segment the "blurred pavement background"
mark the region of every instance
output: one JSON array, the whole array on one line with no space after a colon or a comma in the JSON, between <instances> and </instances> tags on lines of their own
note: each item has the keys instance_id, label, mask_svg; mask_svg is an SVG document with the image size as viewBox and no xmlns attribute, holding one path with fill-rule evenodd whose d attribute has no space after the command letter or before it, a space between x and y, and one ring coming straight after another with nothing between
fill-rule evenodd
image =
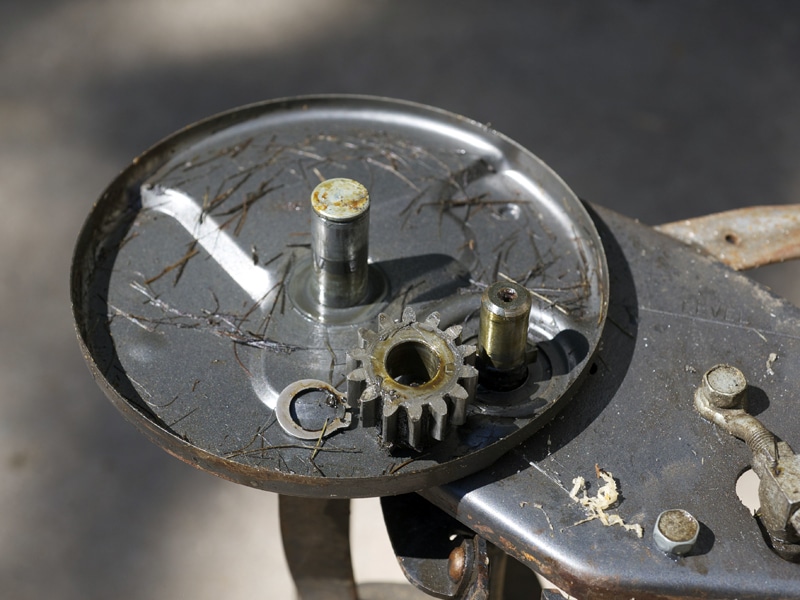
<instances>
[{"instance_id":1,"label":"blurred pavement background","mask_svg":"<svg viewBox=\"0 0 800 600\"><path fill-rule=\"evenodd\" d=\"M491 124L540 155L583 198L652 224L743 206L800 202L800 3L622 1L610 3L444 0L438 1L261 0L17 1L0 1L0 466L0 599L289 598L294 594L279 544L276 496L221 481L176 461L146 441L107 402L84 366L73 331L68 292L70 255L82 221L105 186L134 156L176 129L218 111L259 100L306 93L361 93L399 97L439 106ZM401 580L385 537L376 500L355 503L356 574L360 581ZM755 276L796 302L800 299L800 272L795 264L761 269Z\"/></svg>"}]
</instances>

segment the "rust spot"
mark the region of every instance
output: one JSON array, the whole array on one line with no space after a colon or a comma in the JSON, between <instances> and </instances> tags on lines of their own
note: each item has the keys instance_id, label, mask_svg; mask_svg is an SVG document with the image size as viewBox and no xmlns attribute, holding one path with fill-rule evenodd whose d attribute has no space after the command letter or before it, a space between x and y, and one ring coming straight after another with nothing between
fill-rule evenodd
<instances>
[{"instance_id":1,"label":"rust spot","mask_svg":"<svg viewBox=\"0 0 800 600\"><path fill-rule=\"evenodd\" d=\"M324 218L335 221L348 221L354 219L364 213L369 207L369 197L368 192L362 184L353 180L344 178L336 178L323 181L313 191L311 195L311 201L314 211Z\"/></svg>"},{"instance_id":2,"label":"rust spot","mask_svg":"<svg viewBox=\"0 0 800 600\"><path fill-rule=\"evenodd\" d=\"M654 229L690 245L698 246L720 261L737 270L744 270L800 257L800 204L793 205L759 206L734 210L661 225Z\"/></svg>"}]
</instances>

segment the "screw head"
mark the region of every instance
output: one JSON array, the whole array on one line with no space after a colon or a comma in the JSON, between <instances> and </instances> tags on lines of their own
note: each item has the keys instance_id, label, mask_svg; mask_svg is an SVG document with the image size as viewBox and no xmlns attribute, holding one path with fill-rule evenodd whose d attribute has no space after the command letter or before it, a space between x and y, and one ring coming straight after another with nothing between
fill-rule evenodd
<instances>
[{"instance_id":1,"label":"screw head","mask_svg":"<svg viewBox=\"0 0 800 600\"><path fill-rule=\"evenodd\" d=\"M686 554L692 550L698 538L700 529L699 523L695 517L683 509L670 509L661 513L656 520L653 533L654 541L659 549L669 554L680 555Z\"/></svg>"},{"instance_id":2,"label":"screw head","mask_svg":"<svg viewBox=\"0 0 800 600\"><path fill-rule=\"evenodd\" d=\"M728 409L733 408L744 408L746 397L747 380L741 370L729 365L721 364L713 367L704 374L702 384L702 391L709 403L716 408Z\"/></svg>"}]
</instances>

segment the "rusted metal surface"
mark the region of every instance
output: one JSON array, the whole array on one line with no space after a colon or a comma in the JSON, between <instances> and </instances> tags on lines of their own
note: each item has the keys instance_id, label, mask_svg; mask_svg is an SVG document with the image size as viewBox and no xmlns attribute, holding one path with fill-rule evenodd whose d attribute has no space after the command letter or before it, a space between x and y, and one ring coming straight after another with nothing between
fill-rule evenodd
<instances>
[{"instance_id":1,"label":"rusted metal surface","mask_svg":"<svg viewBox=\"0 0 800 600\"><path fill-rule=\"evenodd\" d=\"M793 205L757 206L740 209L659 225L655 229L687 244L699 247L735 270L743 270L800 258L800 204Z\"/></svg>"}]
</instances>

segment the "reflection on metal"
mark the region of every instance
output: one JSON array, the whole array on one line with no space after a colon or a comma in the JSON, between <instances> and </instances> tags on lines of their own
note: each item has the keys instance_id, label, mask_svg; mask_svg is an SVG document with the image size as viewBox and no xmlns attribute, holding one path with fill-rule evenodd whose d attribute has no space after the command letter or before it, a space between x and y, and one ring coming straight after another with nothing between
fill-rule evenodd
<instances>
[{"instance_id":1,"label":"reflection on metal","mask_svg":"<svg viewBox=\"0 0 800 600\"><path fill-rule=\"evenodd\" d=\"M306 440L319 440L327 437L339 430L347 428L351 421L351 414L344 410L346 406L346 396L327 383L319 380L308 379L297 381L290 384L285 388L278 397L275 413L278 422L284 431L295 438ZM302 396L316 391L324 392L327 398L324 404L333 409L341 409L342 416L336 416L330 420L326 420L321 428L315 430L304 427L293 414L293 403Z\"/></svg>"},{"instance_id":2,"label":"reflection on metal","mask_svg":"<svg viewBox=\"0 0 800 600\"><path fill-rule=\"evenodd\" d=\"M758 515L769 537L773 550L784 559L794 562L800 562L800 472L800 458L786 442L778 440L772 432L747 411L746 380L740 369L726 365L717 365L705 373L702 384L695 393L695 407L702 416L717 425L730 434L746 442L752 454L752 469L760 478L759 495L760 507Z\"/></svg>"},{"instance_id":3,"label":"reflection on metal","mask_svg":"<svg viewBox=\"0 0 800 600\"><path fill-rule=\"evenodd\" d=\"M371 496L400 493L437 485L483 468L548 422L564 406L589 366L605 323L609 289L602 243L584 206L547 166L513 141L484 126L440 110L392 100L361 97L310 97L275 101L232 111L185 129L144 153L111 184L90 214L76 247L72 276L72 298L80 343L92 371L112 402L156 442L174 455L213 474L256 488L299 495ZM459 325L469 346L478 337L481 290L505 276L532 291L530 342L539 346L543 358L530 366L527 382L509 393L483 389L463 411L458 389L440 396L429 424L401 418L396 437L426 450L414 453L400 443L376 444L377 427L345 427L317 443L295 439L275 423L277 398L289 382L313 378L341 390L349 372L346 354L359 346L358 329L370 326L381 312L397 320L408 306L419 314L441 314L441 331ZM338 215L308 201L319 182L344 177L369 186L369 254L366 295L354 281L339 291L329 284L338 271L364 273L366 228L359 229L354 253L331 257ZM292 433L320 433L323 423L309 413L307 396L295 421L281 418ZM347 228L366 216L367 194L352 182L351 189ZM427 361L425 348L410 345L390 356L388 366L402 371L407 360ZM454 409L445 424L439 404L451 401ZM332 269L315 273L315 257Z\"/></svg>"},{"instance_id":4,"label":"reflection on metal","mask_svg":"<svg viewBox=\"0 0 800 600\"><path fill-rule=\"evenodd\" d=\"M792 205L758 206L728 211L661 225L654 229L691 245L698 246L735 270L744 270L793 259L800 258L800 204Z\"/></svg>"},{"instance_id":5,"label":"reflection on metal","mask_svg":"<svg viewBox=\"0 0 800 600\"><path fill-rule=\"evenodd\" d=\"M530 359L528 348L528 332L531 304L531 295L525 287L513 282L502 281L492 284L482 294L481 301L478 352L477 358L481 384L491 389L504 390L517 388L524 383L528 375L528 363Z\"/></svg>"},{"instance_id":6,"label":"reflection on metal","mask_svg":"<svg viewBox=\"0 0 800 600\"><path fill-rule=\"evenodd\" d=\"M203 207L192 197L176 189L165 189L158 186L144 185L141 189L142 208L170 216L185 229L234 282L240 288L246 292L252 301L258 301L264 298L277 282L269 271L258 266L229 233L223 229L217 219L210 215L204 213Z\"/></svg>"},{"instance_id":7,"label":"reflection on metal","mask_svg":"<svg viewBox=\"0 0 800 600\"><path fill-rule=\"evenodd\" d=\"M361 405L361 424L365 427L378 427L385 444L406 446L418 450L434 441L442 441L449 427L461 425L466 421L467 406L474 397L478 371L469 363L474 360L475 346L458 344L462 327L455 324L443 331L439 329L440 315L432 312L423 322L417 322L414 309L406 306L400 322L393 322L384 314L379 315L377 332L364 328L359 331L361 347L350 352L351 372L347 375L349 403Z\"/></svg>"},{"instance_id":8,"label":"reflection on metal","mask_svg":"<svg viewBox=\"0 0 800 600\"><path fill-rule=\"evenodd\" d=\"M311 194L311 203L315 218L312 222L311 235L312 260L315 276L316 299L322 306L336 308L351 307L364 300L368 289L369 195L366 188L354 180L336 177L320 183Z\"/></svg>"}]
</instances>

